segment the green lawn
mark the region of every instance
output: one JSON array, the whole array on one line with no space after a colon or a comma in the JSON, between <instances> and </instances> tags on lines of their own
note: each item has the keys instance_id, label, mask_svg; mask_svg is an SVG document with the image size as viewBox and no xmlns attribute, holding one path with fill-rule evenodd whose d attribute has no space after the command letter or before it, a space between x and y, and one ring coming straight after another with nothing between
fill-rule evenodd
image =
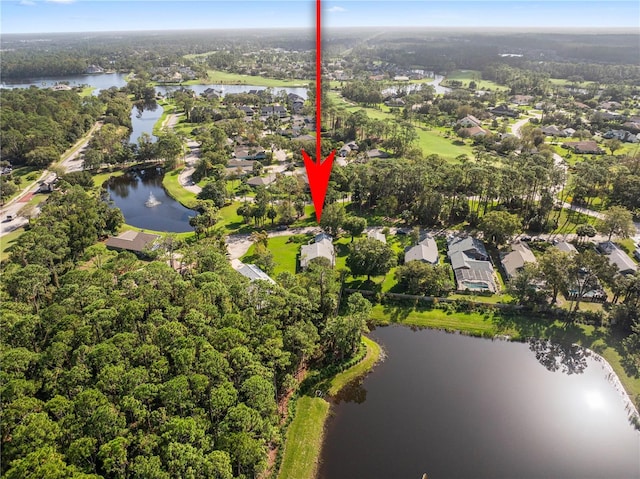
<instances>
[{"instance_id":1,"label":"green lawn","mask_svg":"<svg viewBox=\"0 0 640 479\"><path fill-rule=\"evenodd\" d=\"M99 187L103 185L106 181L112 177L116 177L120 176L124 174L124 170L117 170L117 171L101 173L97 174L93 176L94 185Z\"/></svg>"},{"instance_id":2,"label":"green lawn","mask_svg":"<svg viewBox=\"0 0 640 479\"><path fill-rule=\"evenodd\" d=\"M281 273L286 271L295 274L297 267L297 258L300 251L300 247L313 237L307 234L307 240L301 243L297 242L290 242L292 236L280 236L268 238L268 250L272 253L275 264L273 275L274 277ZM240 259L246 263L251 263L251 259L254 254L255 249L252 245L247 253Z\"/></svg>"},{"instance_id":3,"label":"green lawn","mask_svg":"<svg viewBox=\"0 0 640 479\"><path fill-rule=\"evenodd\" d=\"M0 261L6 260L9 256L8 250L24 232L24 228L19 228L1 237L0 238Z\"/></svg>"},{"instance_id":4,"label":"green lawn","mask_svg":"<svg viewBox=\"0 0 640 479\"><path fill-rule=\"evenodd\" d=\"M283 457L278 477L280 479L310 479L314 478L322 445L324 424L328 414L330 404L322 398L304 396L297 400L295 416L287 431Z\"/></svg>"},{"instance_id":5,"label":"green lawn","mask_svg":"<svg viewBox=\"0 0 640 479\"><path fill-rule=\"evenodd\" d=\"M421 149L425 155L436 154L448 160L452 160L461 155L466 155L473 158L473 151L471 146L467 144L459 145L454 144L455 136L450 139L443 136L441 131L436 129L427 130L420 127L416 129L418 136L417 144Z\"/></svg>"},{"instance_id":6,"label":"green lawn","mask_svg":"<svg viewBox=\"0 0 640 479\"><path fill-rule=\"evenodd\" d=\"M32 184L34 184L40 177L43 171L29 166L22 166L13 169L12 174L12 179L19 178L19 184L17 184L18 190L14 194L10 196L5 199L5 204L21 194L25 188Z\"/></svg>"},{"instance_id":7,"label":"green lawn","mask_svg":"<svg viewBox=\"0 0 640 479\"><path fill-rule=\"evenodd\" d=\"M220 71L214 70L208 70L208 78L186 82L183 84L242 84L254 86L277 87L303 87L307 85L310 80L284 80L268 78L257 76L245 75Z\"/></svg>"},{"instance_id":8,"label":"green lawn","mask_svg":"<svg viewBox=\"0 0 640 479\"><path fill-rule=\"evenodd\" d=\"M356 379L360 378L370 370L379 359L381 351L381 346L368 338L364 337L362 339L368 349L364 359L352 367L336 375L331 381L328 391L329 395L334 396L345 386Z\"/></svg>"},{"instance_id":9,"label":"green lawn","mask_svg":"<svg viewBox=\"0 0 640 479\"><path fill-rule=\"evenodd\" d=\"M162 183L168 195L188 208L194 208L197 202L196 194L185 189L179 182L179 175L182 170L182 168L165 173Z\"/></svg>"},{"instance_id":10,"label":"green lawn","mask_svg":"<svg viewBox=\"0 0 640 479\"><path fill-rule=\"evenodd\" d=\"M295 416L287 431L282 462L277 478L282 479L314 479L323 441L324 424L329 412L330 403L319 397L302 396L297 400ZM379 345L370 339L362 337L367 349L364 359L345 371L341 372L331 379L328 391L330 395L335 395L347 384L362 376L371 369L380 357L381 349Z\"/></svg>"},{"instance_id":11,"label":"green lawn","mask_svg":"<svg viewBox=\"0 0 640 479\"><path fill-rule=\"evenodd\" d=\"M480 71L472 70L455 70L446 76L443 85L447 85L448 81L455 80L462 82L463 87L468 88L470 81L476 81L476 89L483 90L507 91L508 87L500 85L492 81L484 80L482 78L482 74Z\"/></svg>"},{"instance_id":12,"label":"green lawn","mask_svg":"<svg viewBox=\"0 0 640 479\"><path fill-rule=\"evenodd\" d=\"M238 207L241 206L241 202L237 201L223 207L219 210L220 218L219 224L223 225L227 233L235 233L244 229L248 229L248 225L245 225L242 217L237 214Z\"/></svg>"}]
</instances>

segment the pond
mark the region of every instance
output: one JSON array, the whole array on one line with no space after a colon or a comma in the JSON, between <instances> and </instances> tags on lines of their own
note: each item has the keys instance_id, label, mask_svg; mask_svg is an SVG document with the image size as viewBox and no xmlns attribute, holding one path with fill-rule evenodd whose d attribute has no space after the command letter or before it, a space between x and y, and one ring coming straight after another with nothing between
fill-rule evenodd
<instances>
[{"instance_id":1,"label":"pond","mask_svg":"<svg viewBox=\"0 0 640 479\"><path fill-rule=\"evenodd\" d=\"M163 114L163 108L154 101L149 103L138 103L134 105L131 112L132 130L129 141L131 143L137 144L138 140L143 133L146 133L150 135L152 141L156 141L157 138L153 135L153 127Z\"/></svg>"},{"instance_id":2,"label":"pond","mask_svg":"<svg viewBox=\"0 0 640 479\"><path fill-rule=\"evenodd\" d=\"M327 425L318 478L420 479L425 472L429 479L493 478L640 478L640 435L630 423L621 394L607 378L608 370L595 357L579 347L553 345L545 341L533 341L529 344L476 338L430 330L413 330L406 327L395 326L376 329L370 336L382 345L388 356L359 384L351 385L332 403L332 415Z\"/></svg>"},{"instance_id":3,"label":"pond","mask_svg":"<svg viewBox=\"0 0 640 479\"><path fill-rule=\"evenodd\" d=\"M31 86L36 86L42 88L47 88L59 83L67 83L72 87L87 85L94 87L93 95L97 95L100 90L107 89L113 86L120 88L126 85L126 74L120 73L105 73L101 74L94 74L78 75L58 77L47 77L28 79L22 79L13 81L2 79L2 88L27 88Z\"/></svg>"},{"instance_id":4,"label":"pond","mask_svg":"<svg viewBox=\"0 0 640 479\"><path fill-rule=\"evenodd\" d=\"M166 194L162 185L163 173L161 168L148 168L138 171L130 171L121 176L109 179L105 184L111 198L117 207L121 209L127 224L141 228L164 232L184 232L193 231L188 219L198 213L186 208Z\"/></svg>"}]
</instances>

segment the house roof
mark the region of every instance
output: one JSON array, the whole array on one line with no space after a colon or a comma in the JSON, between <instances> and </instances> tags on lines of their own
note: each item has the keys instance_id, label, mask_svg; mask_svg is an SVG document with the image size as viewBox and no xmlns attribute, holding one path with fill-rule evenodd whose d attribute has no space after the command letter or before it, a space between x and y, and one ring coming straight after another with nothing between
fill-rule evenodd
<instances>
[{"instance_id":1,"label":"house roof","mask_svg":"<svg viewBox=\"0 0 640 479\"><path fill-rule=\"evenodd\" d=\"M377 149L367 150L366 154L368 158L388 158L388 153L384 151Z\"/></svg>"},{"instance_id":2,"label":"house roof","mask_svg":"<svg viewBox=\"0 0 640 479\"><path fill-rule=\"evenodd\" d=\"M434 264L438 264L438 249L434 238L428 235L416 245L406 250L405 255L405 263L411 261L417 260L418 261L425 261Z\"/></svg>"},{"instance_id":3,"label":"house roof","mask_svg":"<svg viewBox=\"0 0 640 479\"><path fill-rule=\"evenodd\" d=\"M517 271L523 267L525 263L536 263L537 261L535 256L526 244L522 243L515 243L511 245L512 251L504 256L501 261L502 264L505 271L509 277L513 277L517 272Z\"/></svg>"},{"instance_id":4,"label":"house roof","mask_svg":"<svg viewBox=\"0 0 640 479\"><path fill-rule=\"evenodd\" d=\"M251 186L266 186L272 183L276 180L276 176L272 174L265 177L254 177L247 180L247 184Z\"/></svg>"},{"instance_id":5,"label":"house roof","mask_svg":"<svg viewBox=\"0 0 640 479\"><path fill-rule=\"evenodd\" d=\"M126 250L136 252L143 252L147 246L151 245L154 241L161 236L152 234L128 230L115 237L109 237L105 243L107 247L115 249Z\"/></svg>"},{"instance_id":6,"label":"house roof","mask_svg":"<svg viewBox=\"0 0 640 479\"><path fill-rule=\"evenodd\" d=\"M332 266L335 265L335 254L332 239L329 235L323 234L318 234L315 242L301 247L300 264L302 268L306 268L311 260L320 257L326 258L330 261Z\"/></svg>"},{"instance_id":7,"label":"house roof","mask_svg":"<svg viewBox=\"0 0 640 479\"><path fill-rule=\"evenodd\" d=\"M608 257L610 264L615 265L621 274L634 274L638 269L638 267L634 261L621 249L614 243L609 241L610 242L598 243L598 249Z\"/></svg>"},{"instance_id":8,"label":"house roof","mask_svg":"<svg viewBox=\"0 0 640 479\"><path fill-rule=\"evenodd\" d=\"M470 122L477 126L480 126L482 122L476 117L472 115L468 115L463 118L457 121L458 124L466 123Z\"/></svg>"},{"instance_id":9,"label":"house roof","mask_svg":"<svg viewBox=\"0 0 640 479\"><path fill-rule=\"evenodd\" d=\"M598 145L595 141L587 140L588 141L571 142L567 142L562 145L573 148L573 150L578 153L590 153L595 152L599 153L602 152Z\"/></svg>"},{"instance_id":10,"label":"house roof","mask_svg":"<svg viewBox=\"0 0 640 479\"><path fill-rule=\"evenodd\" d=\"M576 253L578 252L574 245L565 241L562 241L555 244L555 247L560 250L569 253Z\"/></svg>"},{"instance_id":11,"label":"house roof","mask_svg":"<svg viewBox=\"0 0 640 479\"><path fill-rule=\"evenodd\" d=\"M250 281L261 280L267 281L271 283L275 284L274 280L257 266L253 264L242 264L242 266L237 269L238 272L249 279Z\"/></svg>"},{"instance_id":12,"label":"house roof","mask_svg":"<svg viewBox=\"0 0 640 479\"><path fill-rule=\"evenodd\" d=\"M450 237L447 242L449 255L458 252L470 253L488 258L487 252L484 246L483 242L471 236L462 237L458 236Z\"/></svg>"},{"instance_id":13,"label":"house roof","mask_svg":"<svg viewBox=\"0 0 640 479\"><path fill-rule=\"evenodd\" d=\"M373 230L372 230L367 233L367 236L370 238L376 239L384 243L386 243L386 237L381 231Z\"/></svg>"},{"instance_id":14,"label":"house roof","mask_svg":"<svg viewBox=\"0 0 640 479\"><path fill-rule=\"evenodd\" d=\"M474 126L472 127L467 128L463 129L466 130L469 134L469 136L487 135L487 131L482 128L478 126Z\"/></svg>"}]
</instances>

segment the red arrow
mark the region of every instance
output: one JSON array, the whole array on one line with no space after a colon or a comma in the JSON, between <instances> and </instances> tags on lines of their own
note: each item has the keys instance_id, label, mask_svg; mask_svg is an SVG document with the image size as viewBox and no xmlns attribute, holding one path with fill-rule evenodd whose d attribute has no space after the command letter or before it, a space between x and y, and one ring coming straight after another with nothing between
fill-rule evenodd
<instances>
[{"instance_id":1,"label":"red arrow","mask_svg":"<svg viewBox=\"0 0 640 479\"><path fill-rule=\"evenodd\" d=\"M302 149L302 152L309 182L313 202L316 212L316 217L318 224L320 222L333 161L335 154L334 149L324 161L320 162L321 154L321 45L321 0L316 0L316 156L317 162L314 162L310 156Z\"/></svg>"}]
</instances>

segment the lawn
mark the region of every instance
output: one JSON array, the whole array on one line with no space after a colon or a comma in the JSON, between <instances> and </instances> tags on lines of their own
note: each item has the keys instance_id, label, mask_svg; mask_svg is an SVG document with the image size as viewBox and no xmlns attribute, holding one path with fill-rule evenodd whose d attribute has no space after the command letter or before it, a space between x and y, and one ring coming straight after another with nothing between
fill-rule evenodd
<instances>
[{"instance_id":1,"label":"lawn","mask_svg":"<svg viewBox=\"0 0 640 479\"><path fill-rule=\"evenodd\" d=\"M310 80L286 80L267 78L256 76L239 74L214 70L208 70L208 78L186 82L183 84L241 84L254 86L277 87L303 87L307 85Z\"/></svg>"},{"instance_id":2,"label":"lawn","mask_svg":"<svg viewBox=\"0 0 640 479\"><path fill-rule=\"evenodd\" d=\"M449 81L454 80L461 81L463 86L464 87L468 88L470 81L476 81L476 88L480 90L488 90L507 91L508 87L500 85L492 81L484 80L482 79L482 75L480 71L472 70L455 70L446 76L445 80L443 81L443 85L447 86Z\"/></svg>"},{"instance_id":3,"label":"lawn","mask_svg":"<svg viewBox=\"0 0 640 479\"><path fill-rule=\"evenodd\" d=\"M466 144L460 145L454 144L452 139L443 137L442 131L436 129L428 130L420 126L416 131L418 135L417 146L423 151L424 155L436 154L448 160L453 160L460 155L466 155L473 158L473 152L472 147Z\"/></svg>"},{"instance_id":4,"label":"lawn","mask_svg":"<svg viewBox=\"0 0 640 479\"><path fill-rule=\"evenodd\" d=\"M23 166L12 169L12 178L18 178L19 180L18 188L17 192L4 200L6 204L14 198L21 194L26 187L34 183L39 179L42 174L43 170L37 169L33 167L27 166Z\"/></svg>"},{"instance_id":5,"label":"lawn","mask_svg":"<svg viewBox=\"0 0 640 479\"><path fill-rule=\"evenodd\" d=\"M183 168L181 168L165 173L162 183L164 188L168 195L183 205L188 208L194 208L197 202L196 194L185 189L179 182L179 175Z\"/></svg>"},{"instance_id":6,"label":"lawn","mask_svg":"<svg viewBox=\"0 0 640 479\"><path fill-rule=\"evenodd\" d=\"M314 236L310 234L305 236L306 241L300 242L294 242L290 241L293 236L278 236L269 238L267 248L272 253L275 264L273 275L274 276L286 271L295 274L297 269L298 256L300 251L300 247ZM252 245L248 251L240 260L246 263L250 263L256 248Z\"/></svg>"},{"instance_id":7,"label":"lawn","mask_svg":"<svg viewBox=\"0 0 640 479\"><path fill-rule=\"evenodd\" d=\"M116 177L120 176L124 174L124 170L117 170L117 171L101 173L97 174L93 176L94 185L98 187L102 186L106 181L112 177Z\"/></svg>"},{"instance_id":8,"label":"lawn","mask_svg":"<svg viewBox=\"0 0 640 479\"><path fill-rule=\"evenodd\" d=\"M283 457L278 478L283 479L312 479L315 474L323 439L324 424L328 414L330 404L322 398L305 396L298 399L296 405L296 414L287 431Z\"/></svg>"},{"instance_id":9,"label":"lawn","mask_svg":"<svg viewBox=\"0 0 640 479\"><path fill-rule=\"evenodd\" d=\"M218 224L223 225L227 233L235 233L249 227L244 222L243 218L237 214L237 209L243 203L237 201L223 207L219 211L220 219Z\"/></svg>"},{"instance_id":10,"label":"lawn","mask_svg":"<svg viewBox=\"0 0 640 479\"><path fill-rule=\"evenodd\" d=\"M8 250L24 232L24 228L21 227L1 237L0 238L0 261L6 260L9 256Z\"/></svg>"},{"instance_id":11,"label":"lawn","mask_svg":"<svg viewBox=\"0 0 640 479\"><path fill-rule=\"evenodd\" d=\"M329 412L330 403L319 397L302 396L296 401L296 414L287 431L282 462L278 476L279 479L314 479L323 440L324 424ZM379 359L381 351L380 346L372 340L363 337L363 341L367 348L367 352L364 359L345 371L338 374L330 380L328 391L330 395L335 395L346 385L367 373Z\"/></svg>"}]
</instances>

